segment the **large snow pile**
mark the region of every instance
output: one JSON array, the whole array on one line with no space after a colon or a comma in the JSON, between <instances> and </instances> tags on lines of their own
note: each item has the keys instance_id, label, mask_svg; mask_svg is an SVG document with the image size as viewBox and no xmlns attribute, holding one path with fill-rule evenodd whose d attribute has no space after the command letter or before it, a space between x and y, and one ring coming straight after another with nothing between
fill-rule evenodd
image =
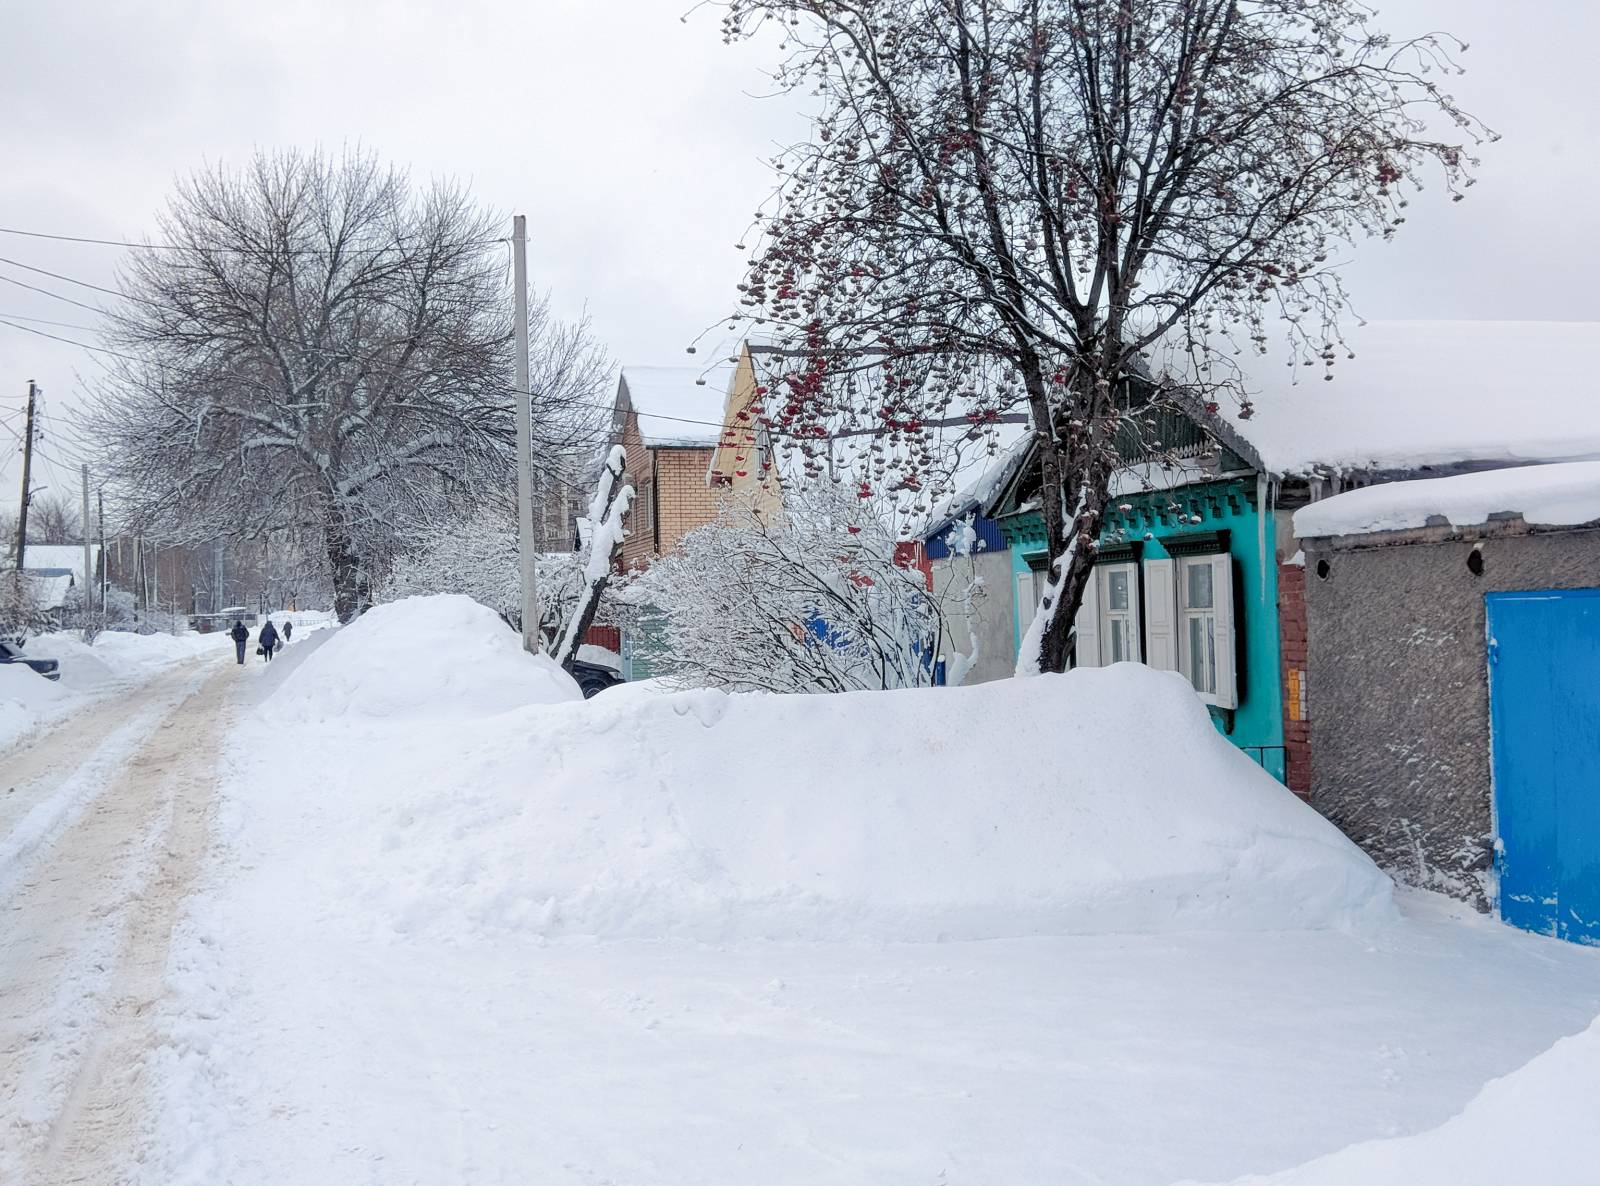
<instances>
[{"instance_id":1,"label":"large snow pile","mask_svg":"<svg viewBox=\"0 0 1600 1186\"><path fill-rule=\"evenodd\" d=\"M1294 513L1295 534L1300 538L1367 533L1423 527L1436 517L1456 526L1480 525L1499 515L1517 515L1532 525L1574 525L1600 520L1600 462L1590 461L1506 468L1446 477L1382 484L1349 491L1311 504Z\"/></svg>"},{"instance_id":2,"label":"large snow pile","mask_svg":"<svg viewBox=\"0 0 1600 1186\"><path fill-rule=\"evenodd\" d=\"M393 719L478 717L524 706L582 699L576 683L549 658L524 653L518 636L491 610L465 596L453 594L410 598L375 607L319 647L284 683L271 700L271 713L281 720L302 722L355 716Z\"/></svg>"},{"instance_id":3,"label":"large snow pile","mask_svg":"<svg viewBox=\"0 0 1600 1186\"><path fill-rule=\"evenodd\" d=\"M285 803L315 784L328 900L363 900L371 914L399 930L458 934L506 930L541 935L924 939L1070 932L1345 927L1387 916L1389 880L1336 830L1221 738L1183 680L1134 665L962 689L806 697L689 692L540 706L483 718L546 687L520 669L513 681L493 664L531 664L518 651L501 658L462 599L432 599L376 610L324 646L267 702L268 712L330 718L326 730L296 732L296 761L278 766ZM338 729L337 714L409 716L383 740L381 762ZM418 645L460 656L462 663L421 665L398 651ZM445 727L408 718L425 701L454 717Z\"/></svg>"},{"instance_id":4,"label":"large snow pile","mask_svg":"<svg viewBox=\"0 0 1600 1186\"><path fill-rule=\"evenodd\" d=\"M1541 1186L1591 1186L1600 1179L1600 1132L1595 1123L1595 1110L1600 1097L1600 1023L1598 1019L1586 1031L1562 1040L1518 1070L1488 1083L1462 1112L1436 1128L1415 1135L1361 1143L1283 1172L1239 1178L1231 1186L1501 1186L1507 1183L1537 1183Z\"/></svg>"}]
</instances>

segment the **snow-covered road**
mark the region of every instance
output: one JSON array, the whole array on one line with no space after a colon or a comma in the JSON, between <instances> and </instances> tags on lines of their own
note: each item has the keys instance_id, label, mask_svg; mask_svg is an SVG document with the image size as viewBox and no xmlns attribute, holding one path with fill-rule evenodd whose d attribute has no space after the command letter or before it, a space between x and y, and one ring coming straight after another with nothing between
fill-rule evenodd
<instances>
[{"instance_id":1,"label":"snow-covered road","mask_svg":"<svg viewBox=\"0 0 1600 1186\"><path fill-rule=\"evenodd\" d=\"M123 1180L144 1123L142 1079L151 1005L162 995L168 939L207 845L218 747L228 726L237 668L213 653L102 702L0 760L0 1183L114 1182Z\"/></svg>"}]
</instances>

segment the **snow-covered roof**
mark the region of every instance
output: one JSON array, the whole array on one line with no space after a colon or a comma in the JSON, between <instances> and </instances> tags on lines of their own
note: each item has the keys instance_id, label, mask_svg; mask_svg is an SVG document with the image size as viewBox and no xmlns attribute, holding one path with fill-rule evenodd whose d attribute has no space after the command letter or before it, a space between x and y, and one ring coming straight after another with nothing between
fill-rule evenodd
<instances>
[{"instance_id":1,"label":"snow-covered roof","mask_svg":"<svg viewBox=\"0 0 1600 1186\"><path fill-rule=\"evenodd\" d=\"M84 549L82 544L58 545L30 544L26 546L24 567L29 570L52 569L69 571L77 582L84 583L86 579L84 571ZM98 544L90 544L91 566L98 566L100 548Z\"/></svg>"},{"instance_id":2,"label":"snow-covered roof","mask_svg":"<svg viewBox=\"0 0 1600 1186\"><path fill-rule=\"evenodd\" d=\"M1566 526L1600 521L1600 460L1503 468L1438 478L1387 483L1361 488L1312 503L1294 512L1295 536L1303 538L1359 534L1418 528L1443 521L1457 527L1483 524L1494 518L1519 516L1529 525Z\"/></svg>"},{"instance_id":3,"label":"snow-covered roof","mask_svg":"<svg viewBox=\"0 0 1600 1186\"><path fill-rule=\"evenodd\" d=\"M1222 397L1222 416L1256 449L1268 470L1280 474L1359 469L1398 470L1476 462L1518 463L1600 459L1600 322L1377 321L1349 329L1345 341L1355 359L1338 350L1332 381L1324 381L1322 364L1291 366L1283 349L1261 357L1246 353L1236 358L1256 408L1252 419L1239 420L1236 406Z\"/></svg>"},{"instance_id":4,"label":"snow-covered roof","mask_svg":"<svg viewBox=\"0 0 1600 1186\"><path fill-rule=\"evenodd\" d=\"M33 597L41 608L48 611L62 608L74 583L73 573L66 568L30 569L24 571Z\"/></svg>"},{"instance_id":5,"label":"snow-covered roof","mask_svg":"<svg viewBox=\"0 0 1600 1186\"><path fill-rule=\"evenodd\" d=\"M630 408L638 414L638 427L645 444L651 447L714 447L719 439L731 367L722 362L708 370L704 367L627 366L621 370L617 405L620 413Z\"/></svg>"}]
</instances>

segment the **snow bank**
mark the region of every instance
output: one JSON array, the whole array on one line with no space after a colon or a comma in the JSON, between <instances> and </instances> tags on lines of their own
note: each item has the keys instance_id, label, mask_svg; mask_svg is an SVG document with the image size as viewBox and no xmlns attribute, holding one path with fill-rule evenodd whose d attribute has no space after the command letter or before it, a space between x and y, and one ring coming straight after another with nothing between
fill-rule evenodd
<instances>
[{"instance_id":1,"label":"snow bank","mask_svg":"<svg viewBox=\"0 0 1600 1186\"><path fill-rule=\"evenodd\" d=\"M15 665L0 666L0 751L10 746L34 730L76 712L101 696L139 684L171 666L220 647L227 640L215 635L187 634L175 637L167 634L141 635L118 631L101 632L90 647L75 633L48 633L28 639L23 649L28 657L56 659L60 666L60 680L53 683Z\"/></svg>"},{"instance_id":2,"label":"snow bank","mask_svg":"<svg viewBox=\"0 0 1600 1186\"><path fill-rule=\"evenodd\" d=\"M737 695L700 691L547 704L483 718L557 685L507 642L503 659L465 597L382 606L326 644L266 704L311 720L340 710L398 717L428 705L449 724L411 720L358 747L342 729L297 730L294 758L258 775L280 788L271 806L294 815L312 793L319 820L281 825L296 834L321 833L327 900L356 903L380 925L404 932L661 937L921 940L1077 932L1350 927L1385 917L1391 909L1389 880L1336 830L1225 741L1182 679L1134 665L958 689L820 696ZM481 663L416 665L400 642L453 653L483 644ZM518 670L497 677L488 654ZM488 669L488 691L464 673Z\"/></svg>"},{"instance_id":3,"label":"snow bank","mask_svg":"<svg viewBox=\"0 0 1600 1186\"><path fill-rule=\"evenodd\" d=\"M1600 1099L1600 1023L1599 1019L1584 1032L1562 1040L1518 1070L1488 1083L1462 1112L1438 1127L1416 1135L1359 1144L1286 1171L1237 1179L1231 1186L1469 1186L1498 1186L1519 1181L1547 1186L1591 1186L1600 1176L1600 1132L1594 1124L1596 1101Z\"/></svg>"},{"instance_id":4,"label":"snow bank","mask_svg":"<svg viewBox=\"0 0 1600 1186\"><path fill-rule=\"evenodd\" d=\"M479 717L533 704L549 704L582 699L576 684L552 660L523 652L519 637L492 611L466 596L456 594L409 598L375 607L337 632L288 677L269 702L269 714L280 720L305 722L354 717L402 719Z\"/></svg>"},{"instance_id":5,"label":"snow bank","mask_svg":"<svg viewBox=\"0 0 1600 1186\"><path fill-rule=\"evenodd\" d=\"M1303 507L1294 514L1294 533L1301 538L1356 534L1424 527L1437 516L1456 526L1480 525L1497 515L1520 515L1527 523L1537 525L1575 525L1600 520L1600 462L1571 462L1493 470L1447 477L1384 484L1353 490Z\"/></svg>"},{"instance_id":6,"label":"snow bank","mask_svg":"<svg viewBox=\"0 0 1600 1186\"><path fill-rule=\"evenodd\" d=\"M53 683L21 664L0 664L0 752L55 715L67 693Z\"/></svg>"}]
</instances>

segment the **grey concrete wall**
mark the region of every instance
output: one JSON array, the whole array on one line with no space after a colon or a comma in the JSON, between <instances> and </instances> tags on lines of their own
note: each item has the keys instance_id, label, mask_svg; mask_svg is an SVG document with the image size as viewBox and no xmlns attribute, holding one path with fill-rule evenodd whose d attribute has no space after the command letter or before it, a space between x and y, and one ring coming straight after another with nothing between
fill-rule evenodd
<instances>
[{"instance_id":1,"label":"grey concrete wall","mask_svg":"<svg viewBox=\"0 0 1600 1186\"><path fill-rule=\"evenodd\" d=\"M1486 910L1493 837L1484 594L1491 592L1600 586L1600 531L1592 528L1533 534L1518 522L1463 532L1446 529L1304 541L1309 635L1308 696L1311 731L1312 804L1399 879L1450 893ZM1474 576L1467 563L1475 547L1481 550L1483 571Z\"/></svg>"},{"instance_id":2,"label":"grey concrete wall","mask_svg":"<svg viewBox=\"0 0 1600 1186\"><path fill-rule=\"evenodd\" d=\"M948 558L934 561L931 566L936 595L944 600L950 636L944 648L945 655L970 651L970 635L951 589L952 585L964 586L975 569L983 583L982 594L975 599L976 630L981 644L980 658L963 683L969 685L1009 677L1014 673L1016 656L1014 621L1014 584L1009 550L991 553L981 552L970 558Z\"/></svg>"}]
</instances>

